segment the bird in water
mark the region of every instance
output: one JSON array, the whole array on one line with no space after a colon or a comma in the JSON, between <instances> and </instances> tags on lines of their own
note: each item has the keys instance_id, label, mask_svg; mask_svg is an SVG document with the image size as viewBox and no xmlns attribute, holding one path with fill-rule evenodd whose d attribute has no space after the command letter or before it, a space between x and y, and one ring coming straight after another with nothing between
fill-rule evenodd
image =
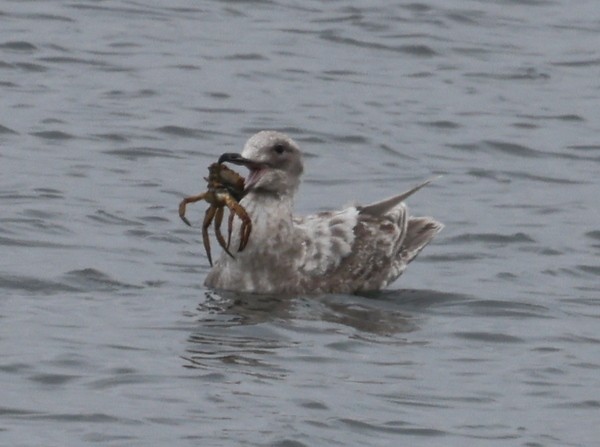
<instances>
[{"instance_id":1,"label":"bird in water","mask_svg":"<svg viewBox=\"0 0 600 447\"><path fill-rule=\"evenodd\" d=\"M240 203L252 220L252 233L243 251L238 251L233 257L223 253L206 278L205 285L215 289L266 294L294 294L356 293L380 290L398 278L409 264L444 226L430 217L411 217L403 200L430 182L424 183L402 194L365 206L350 206L340 210L299 217L293 216L293 202L303 171L302 154L297 144L285 134L274 131L261 131L248 139L241 154L227 153L220 156L219 163L226 162L244 166L249 169L243 197ZM239 244L239 226L233 234L232 246Z\"/></svg>"}]
</instances>

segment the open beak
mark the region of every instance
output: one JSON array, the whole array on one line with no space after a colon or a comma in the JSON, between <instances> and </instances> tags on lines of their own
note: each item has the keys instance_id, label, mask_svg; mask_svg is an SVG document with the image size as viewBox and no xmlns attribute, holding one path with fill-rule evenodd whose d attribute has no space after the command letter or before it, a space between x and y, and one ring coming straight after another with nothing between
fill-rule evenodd
<instances>
[{"instance_id":1,"label":"open beak","mask_svg":"<svg viewBox=\"0 0 600 447\"><path fill-rule=\"evenodd\" d=\"M224 153L219 157L218 162L220 164L226 162L244 166L249 169L250 173L246 179L245 187L245 191L250 190L260 179L267 169L268 165L263 163L250 160L237 153Z\"/></svg>"}]
</instances>

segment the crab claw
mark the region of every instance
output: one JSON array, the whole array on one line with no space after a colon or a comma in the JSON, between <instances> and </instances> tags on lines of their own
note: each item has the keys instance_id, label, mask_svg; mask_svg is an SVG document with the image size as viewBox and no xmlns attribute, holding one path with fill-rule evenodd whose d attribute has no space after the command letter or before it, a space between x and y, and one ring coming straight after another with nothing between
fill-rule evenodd
<instances>
[{"instance_id":1,"label":"crab claw","mask_svg":"<svg viewBox=\"0 0 600 447\"><path fill-rule=\"evenodd\" d=\"M185 216L186 206L188 202L187 203L185 199L180 203L179 208L179 216L184 223L191 227L191 223L189 221Z\"/></svg>"},{"instance_id":2,"label":"crab claw","mask_svg":"<svg viewBox=\"0 0 600 447\"><path fill-rule=\"evenodd\" d=\"M194 203L200 200L202 200L206 197L206 193L204 193L194 196L186 197L180 202L178 210L181 220L189 226L191 227L192 226L188 219L185 216L186 209L186 205L189 203Z\"/></svg>"}]
</instances>

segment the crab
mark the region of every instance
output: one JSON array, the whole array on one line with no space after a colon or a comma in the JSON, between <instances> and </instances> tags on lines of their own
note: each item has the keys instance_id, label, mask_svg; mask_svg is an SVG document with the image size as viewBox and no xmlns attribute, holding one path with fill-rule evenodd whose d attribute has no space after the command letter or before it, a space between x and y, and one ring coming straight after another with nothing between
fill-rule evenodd
<instances>
[{"instance_id":1,"label":"crab","mask_svg":"<svg viewBox=\"0 0 600 447\"><path fill-rule=\"evenodd\" d=\"M252 228L252 222L246 211L238 202L243 198L245 182L243 177L223 164L219 163L214 163L209 166L209 176L204 178L208 183L206 192L197 195L184 198L179 205L179 216L187 225L192 226L185 216L186 204L204 200L211 205L206 211L202 228L203 243L205 248L209 263L213 267L208 229L214 219L215 236L220 245L229 256L234 257L229 250L234 216L238 216L242 221L238 251L241 252L247 245ZM222 223L225 206L231 211L228 222L228 236L226 242L220 228Z\"/></svg>"}]
</instances>

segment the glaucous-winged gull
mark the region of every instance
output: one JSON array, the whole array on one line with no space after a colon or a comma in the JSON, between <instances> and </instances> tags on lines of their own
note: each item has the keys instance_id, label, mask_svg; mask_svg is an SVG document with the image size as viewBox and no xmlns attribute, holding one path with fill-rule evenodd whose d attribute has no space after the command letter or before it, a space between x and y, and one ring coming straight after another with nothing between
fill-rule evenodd
<instances>
[{"instance_id":1,"label":"glaucous-winged gull","mask_svg":"<svg viewBox=\"0 0 600 447\"><path fill-rule=\"evenodd\" d=\"M352 293L378 290L388 285L402 274L406 267L444 226L430 217L410 217L403 200L428 183L424 183L404 193L367 206L351 206L338 211L324 212L304 217L293 217L293 199L303 171L302 155L297 144L286 135L275 131L261 131L248 140L241 154L226 153L218 160L248 167L250 172L246 179L245 195L240 203L252 219L252 230L248 244L243 251L234 253L234 258L223 253L206 278L205 285L211 288L234 291L273 294L299 294ZM235 227L231 247L237 247L239 242L239 227Z\"/></svg>"}]
</instances>

